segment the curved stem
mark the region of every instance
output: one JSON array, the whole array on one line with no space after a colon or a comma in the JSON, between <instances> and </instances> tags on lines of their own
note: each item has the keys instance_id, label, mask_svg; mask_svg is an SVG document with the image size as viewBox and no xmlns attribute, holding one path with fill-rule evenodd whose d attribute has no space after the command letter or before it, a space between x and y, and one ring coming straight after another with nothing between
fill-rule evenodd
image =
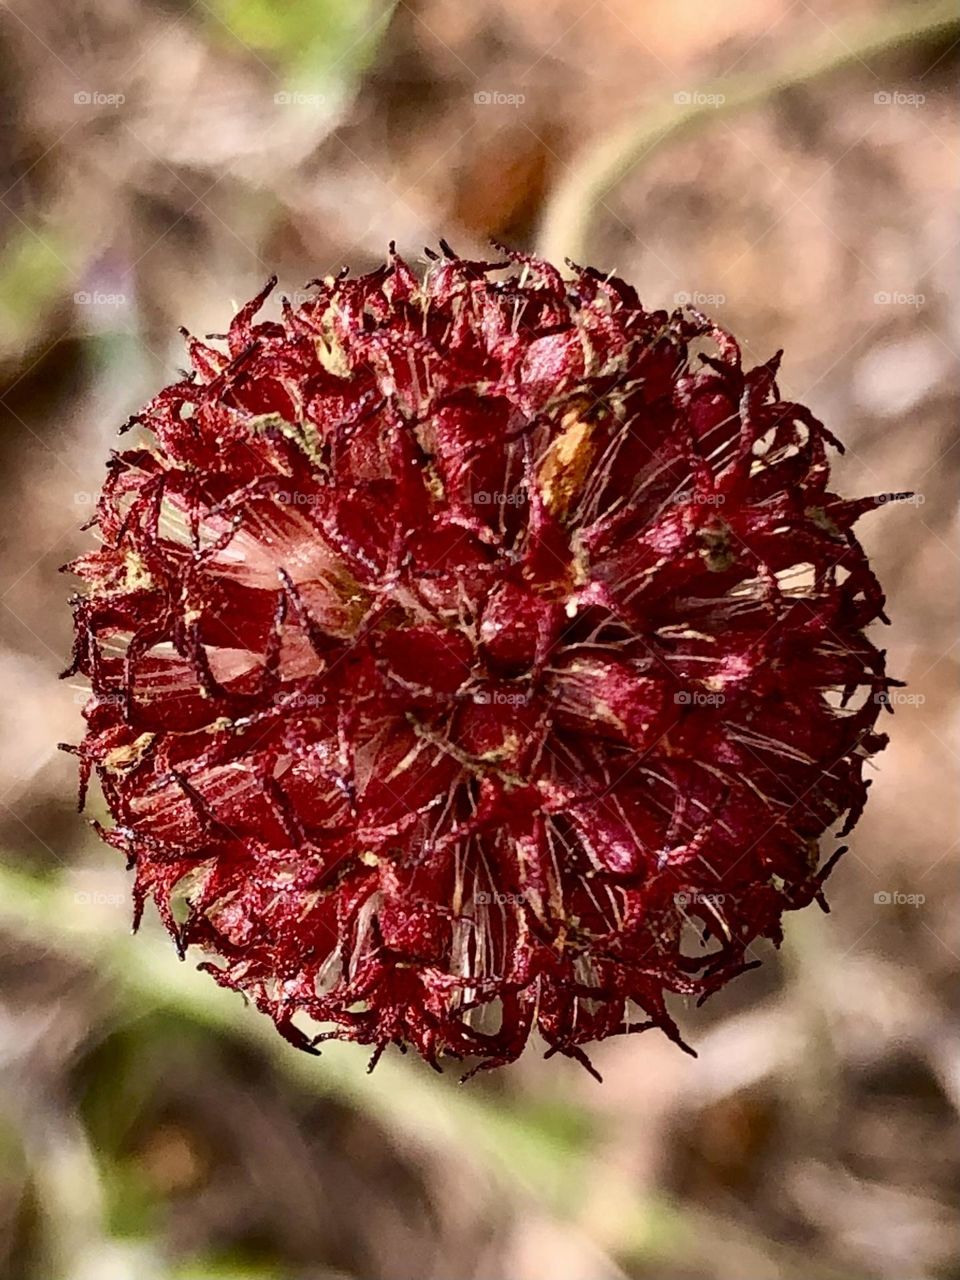
<instances>
[{"instance_id":1,"label":"curved stem","mask_svg":"<svg viewBox=\"0 0 960 1280\"><path fill-rule=\"evenodd\" d=\"M847 24L833 32L828 50L819 43L757 72L721 79L701 87L685 106L674 101L642 112L597 142L590 142L580 157L574 158L546 206L539 242L539 253L553 263L566 258L582 259L593 219L609 194L637 164L667 143L693 134L712 122L769 100L784 90L810 84L831 74L912 44L960 36L960 12L951 0L887 14L870 23Z\"/></svg>"}]
</instances>

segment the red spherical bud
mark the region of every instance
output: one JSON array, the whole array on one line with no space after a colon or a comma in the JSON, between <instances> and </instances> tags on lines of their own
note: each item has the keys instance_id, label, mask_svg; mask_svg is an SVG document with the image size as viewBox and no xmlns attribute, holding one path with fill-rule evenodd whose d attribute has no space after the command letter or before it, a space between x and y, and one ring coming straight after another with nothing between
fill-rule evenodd
<instances>
[{"instance_id":1,"label":"red spherical bud","mask_svg":"<svg viewBox=\"0 0 960 1280\"><path fill-rule=\"evenodd\" d=\"M851 526L882 499L843 500L828 489L830 435L805 407L780 399L775 360L747 372L735 341L697 312L647 312L626 283L578 268L569 282L547 263L513 254L519 273L445 253L419 280L398 257L365 278L328 280L278 321L256 321L269 288L236 314L222 345L189 340L193 371L162 391L135 419L155 440L112 457L96 517L104 544L71 566L88 587L76 601L75 665L93 684L80 756L83 782L94 768L116 824L103 834L134 866L136 910L151 896L179 946L204 948L217 982L247 993L302 1048L329 1034L377 1046L413 1044L428 1060L479 1055L487 1067L513 1061L536 1030L551 1050L581 1059L587 1042L656 1025L680 1043L666 994L706 997L743 969L756 939L780 940L782 913L821 898L820 837L863 808L863 763L885 743L873 728L888 686L882 655L863 634L884 601ZM333 1028L312 1039L298 1015Z\"/></svg>"}]
</instances>

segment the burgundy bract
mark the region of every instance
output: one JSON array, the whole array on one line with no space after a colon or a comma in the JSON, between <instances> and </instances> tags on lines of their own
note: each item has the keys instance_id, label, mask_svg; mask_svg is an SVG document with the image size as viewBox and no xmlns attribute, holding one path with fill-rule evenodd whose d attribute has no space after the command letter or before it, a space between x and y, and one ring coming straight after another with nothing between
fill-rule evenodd
<instances>
[{"instance_id":1,"label":"burgundy bract","mask_svg":"<svg viewBox=\"0 0 960 1280\"><path fill-rule=\"evenodd\" d=\"M84 784L94 768L115 823L104 835L135 867L136 913L151 896L180 948L199 945L217 982L245 993L304 1049L331 1035L375 1046L412 1045L432 1064L451 1054L498 1066L517 1058L533 1031L554 1051L586 1061L583 1044L656 1025L682 1044L665 996L705 997L750 965L757 939L780 940L782 913L817 900L833 857L821 857L820 838L861 813L864 763L886 740L873 729L888 688L882 654L863 634L884 601L851 526L883 498L845 501L829 490L828 433L805 407L780 399L774 360L746 371L735 340L697 312L646 312L627 283L574 267L568 280L549 264L514 253L499 265L460 260L445 246L421 280L397 257L362 279L328 279L278 320L256 320L270 287L237 313L225 338L188 342L193 369L135 416L144 442L112 457L96 517L103 544L71 565L87 586L75 602L75 665L93 685L80 757Z\"/></svg>"}]
</instances>

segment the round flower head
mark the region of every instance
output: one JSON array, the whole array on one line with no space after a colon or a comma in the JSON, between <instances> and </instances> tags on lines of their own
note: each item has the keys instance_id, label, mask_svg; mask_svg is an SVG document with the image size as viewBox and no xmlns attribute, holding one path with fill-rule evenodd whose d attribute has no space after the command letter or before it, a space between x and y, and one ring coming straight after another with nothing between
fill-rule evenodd
<instances>
[{"instance_id":1,"label":"round flower head","mask_svg":"<svg viewBox=\"0 0 960 1280\"><path fill-rule=\"evenodd\" d=\"M890 682L864 627L882 615L883 597L851 526L884 498L845 501L830 491L827 447L837 443L806 407L780 399L776 358L747 372L734 339L696 311L646 312L629 284L572 266L569 280L547 262L509 252L505 264L461 260L445 245L420 280L398 256L362 279L327 279L273 322L255 319L274 282L236 314L226 336L188 342L193 369L131 419L153 437L113 457L95 518L103 545L69 566L87 585L75 602L75 665L93 686L80 755L82 792L94 769L115 824L102 834L134 867L136 915L150 896L181 950L199 945L217 982L247 994L293 1044L310 1049L326 1037L415 1048L435 1066L445 1055L504 1065L538 1032L549 1049L587 1062L584 1044L657 1025L682 1045L666 995L705 997L751 965L757 939L780 941L782 914L816 900L837 853L820 855L821 836L858 818L865 799L864 763L886 740L873 729Z\"/></svg>"}]
</instances>

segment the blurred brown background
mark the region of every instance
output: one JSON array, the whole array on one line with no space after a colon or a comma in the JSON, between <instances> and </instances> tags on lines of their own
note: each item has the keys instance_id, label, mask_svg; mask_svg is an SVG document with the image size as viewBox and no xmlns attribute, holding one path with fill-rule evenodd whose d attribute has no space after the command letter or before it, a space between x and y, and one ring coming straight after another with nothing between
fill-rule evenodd
<instances>
[{"instance_id":1,"label":"blurred brown background","mask_svg":"<svg viewBox=\"0 0 960 1280\"><path fill-rule=\"evenodd\" d=\"M959 1278L960 1036L957 1027L956 634L957 308L955 296L958 135L954 89L960 18L952 5L864 0L399 0L10 0L0 6L0 413L3 419L0 806L6 854L0 874L0 1273L16 1280L276 1280L767 1280ZM838 481L848 495L914 489L913 502L879 510L860 527L889 595L891 671L903 678L867 813L828 889L833 913L791 917L786 948L702 1009L679 1014L699 1061L650 1036L599 1046L600 1087L575 1065L529 1052L518 1066L464 1088L392 1055L368 1078L365 1053L333 1047L317 1062L288 1049L256 1015L178 962L153 921L131 941L127 878L74 811L75 770L54 744L78 738L83 691L55 681L69 651L68 582L56 572L91 536L81 532L119 423L172 375L182 358L177 326L215 332L274 269L288 292L348 261L357 272L379 263L391 238L412 261L444 235L460 253L482 253L487 236L619 270L653 307L693 301L739 335L755 361L784 346L784 394L807 402L848 444Z\"/></svg>"}]
</instances>

